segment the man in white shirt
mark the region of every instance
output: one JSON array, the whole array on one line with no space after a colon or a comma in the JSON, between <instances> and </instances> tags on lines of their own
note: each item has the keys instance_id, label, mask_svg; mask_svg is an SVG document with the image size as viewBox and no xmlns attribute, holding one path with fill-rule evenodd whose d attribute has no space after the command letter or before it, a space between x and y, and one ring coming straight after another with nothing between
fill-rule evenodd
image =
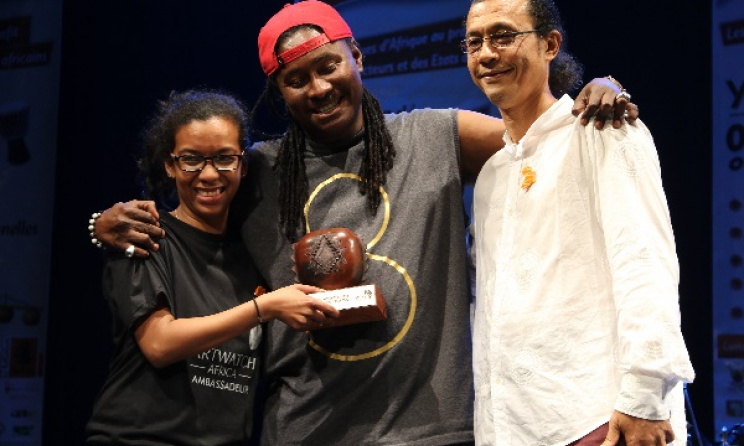
<instances>
[{"instance_id":1,"label":"man in white shirt","mask_svg":"<svg viewBox=\"0 0 744 446\"><path fill-rule=\"evenodd\" d=\"M571 113L572 99L565 95L580 79L580 66L561 47L563 31L557 9L551 0L474 0L466 20L466 38L462 44L474 82L500 110L506 127L505 149L491 157L481 171L475 186L473 230L475 237L477 295L474 322L475 424L476 444L517 446L612 445L649 445L686 444L686 428L682 385L695 377L680 330L678 291L679 268L657 154L649 130L641 123L599 130L593 126L582 126Z\"/></svg>"}]
</instances>

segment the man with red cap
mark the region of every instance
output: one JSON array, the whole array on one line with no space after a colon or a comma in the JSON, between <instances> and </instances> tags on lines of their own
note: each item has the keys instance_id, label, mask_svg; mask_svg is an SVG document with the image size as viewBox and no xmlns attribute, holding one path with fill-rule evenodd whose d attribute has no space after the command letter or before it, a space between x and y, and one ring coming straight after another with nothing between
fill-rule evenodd
<instances>
[{"instance_id":1,"label":"man with red cap","mask_svg":"<svg viewBox=\"0 0 744 446\"><path fill-rule=\"evenodd\" d=\"M254 144L247 183L251 183L230 214L243 225L244 241L259 270L272 289L294 282L292 246L303 233L322 228L344 227L353 230L366 244L367 269L364 282L377 285L387 300L387 320L300 333L269 323L265 377L267 386L262 435L262 445L456 445L473 443L473 390L469 317L470 299L466 260L464 208L462 198L463 178L473 179L487 158L503 146L504 125L499 119L461 110L422 110L384 115L379 103L362 85L362 55L347 24L335 9L320 1L309 0L285 6L266 23L258 37L260 63L268 78L263 100L279 95L290 113L289 128L282 138ZM107 245L121 249L133 243L149 248L158 247L148 237L162 234L155 226L132 225L132 219L154 222L149 203L132 202L107 211L94 223L93 234ZM620 90L609 80L594 80L579 96L577 108L614 115L618 125L628 100L614 101ZM147 253L139 246L134 255L143 256ZM631 118L637 117L637 108L629 108Z\"/></svg>"}]
</instances>

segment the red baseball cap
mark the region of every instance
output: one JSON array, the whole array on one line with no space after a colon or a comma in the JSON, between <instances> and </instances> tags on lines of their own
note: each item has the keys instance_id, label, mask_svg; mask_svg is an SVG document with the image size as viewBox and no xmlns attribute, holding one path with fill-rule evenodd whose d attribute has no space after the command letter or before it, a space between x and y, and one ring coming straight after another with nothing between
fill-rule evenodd
<instances>
[{"instance_id":1,"label":"red baseball cap","mask_svg":"<svg viewBox=\"0 0 744 446\"><path fill-rule=\"evenodd\" d=\"M322 1L314 0L306 0L292 4L287 4L266 23L261 29L258 36L259 59L264 72L270 76L286 64L325 44L344 38L353 37L349 26L335 9ZM289 29L299 25L314 25L319 27L323 30L322 34L278 55L274 51L279 36Z\"/></svg>"}]
</instances>

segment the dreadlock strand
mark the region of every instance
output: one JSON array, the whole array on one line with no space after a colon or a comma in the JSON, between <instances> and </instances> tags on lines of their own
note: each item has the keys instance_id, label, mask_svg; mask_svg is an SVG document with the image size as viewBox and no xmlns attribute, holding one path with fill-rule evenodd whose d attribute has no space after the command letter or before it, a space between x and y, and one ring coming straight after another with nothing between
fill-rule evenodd
<instances>
[{"instance_id":1,"label":"dreadlock strand","mask_svg":"<svg viewBox=\"0 0 744 446\"><path fill-rule=\"evenodd\" d=\"M285 136L282 140L275 165L280 181L279 193L280 209L280 224L284 230L285 235L292 241L296 240L298 227L301 222L304 204L308 195L308 185L303 158L305 142L304 134L297 124L292 120Z\"/></svg>"},{"instance_id":2,"label":"dreadlock strand","mask_svg":"<svg viewBox=\"0 0 744 446\"><path fill-rule=\"evenodd\" d=\"M360 193L367 196L369 206L371 211L375 213L381 201L380 187L386 183L386 172L392 168L395 151L390 134L385 123L385 117L379 102L365 87L363 91L362 110L366 130L365 135L365 149L364 156L360 170L360 175L364 180L360 185Z\"/></svg>"}]
</instances>

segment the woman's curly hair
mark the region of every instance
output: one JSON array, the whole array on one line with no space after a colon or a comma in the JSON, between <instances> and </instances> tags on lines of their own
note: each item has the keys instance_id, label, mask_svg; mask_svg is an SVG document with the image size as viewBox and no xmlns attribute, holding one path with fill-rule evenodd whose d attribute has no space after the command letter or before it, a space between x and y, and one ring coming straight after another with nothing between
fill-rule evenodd
<instances>
[{"instance_id":1,"label":"woman's curly hair","mask_svg":"<svg viewBox=\"0 0 744 446\"><path fill-rule=\"evenodd\" d=\"M165 167L165 162L171 162L170 156L175 146L175 135L181 127L195 120L204 121L216 116L233 121L238 126L240 150L247 150L249 129L248 124L248 114L244 105L239 99L227 93L216 90L188 90L181 92L171 92L167 99L158 102L157 109L142 134L143 153L138 162L139 176L143 186L143 198L154 200L167 208L174 207L177 201L174 179L168 177Z\"/></svg>"}]
</instances>

